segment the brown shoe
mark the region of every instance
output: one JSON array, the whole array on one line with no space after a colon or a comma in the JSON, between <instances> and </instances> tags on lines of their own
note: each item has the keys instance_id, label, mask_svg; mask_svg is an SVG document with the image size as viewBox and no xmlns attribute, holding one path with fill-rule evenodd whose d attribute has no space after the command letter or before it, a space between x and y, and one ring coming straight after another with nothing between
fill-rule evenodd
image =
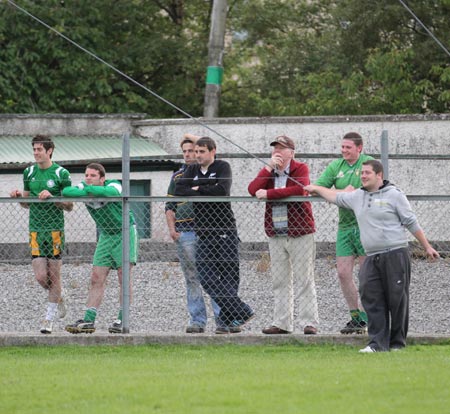
<instances>
[{"instance_id":1,"label":"brown shoe","mask_svg":"<svg viewBox=\"0 0 450 414\"><path fill-rule=\"evenodd\" d=\"M307 335L313 335L317 334L317 329L314 327L309 325L304 328L304 334Z\"/></svg>"},{"instance_id":2,"label":"brown shoe","mask_svg":"<svg viewBox=\"0 0 450 414\"><path fill-rule=\"evenodd\" d=\"M275 326L271 326L262 330L262 333L267 334L289 334L290 332L286 330L284 330Z\"/></svg>"}]
</instances>

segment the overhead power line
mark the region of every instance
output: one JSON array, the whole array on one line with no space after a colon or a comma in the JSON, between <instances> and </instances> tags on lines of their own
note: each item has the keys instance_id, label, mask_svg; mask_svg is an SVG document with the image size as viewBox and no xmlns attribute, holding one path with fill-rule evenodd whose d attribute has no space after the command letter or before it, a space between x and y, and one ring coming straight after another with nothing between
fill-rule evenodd
<instances>
[{"instance_id":1,"label":"overhead power line","mask_svg":"<svg viewBox=\"0 0 450 414\"><path fill-rule=\"evenodd\" d=\"M450 57L450 53L449 51L442 43L427 27L418 17L405 3L403 0L398 0L401 4L413 17L422 27L437 44L443 49L446 54Z\"/></svg>"},{"instance_id":2,"label":"overhead power line","mask_svg":"<svg viewBox=\"0 0 450 414\"><path fill-rule=\"evenodd\" d=\"M154 97L158 99L201 126L218 136L265 165L269 165L265 161L259 158L244 148L205 123L190 114L171 102L134 79L100 57L96 54L85 48L78 43L71 39L31 13L11 0L5 0L11 5L37 22L53 32L77 48L108 67L115 72L137 86L149 93Z\"/></svg>"}]
</instances>

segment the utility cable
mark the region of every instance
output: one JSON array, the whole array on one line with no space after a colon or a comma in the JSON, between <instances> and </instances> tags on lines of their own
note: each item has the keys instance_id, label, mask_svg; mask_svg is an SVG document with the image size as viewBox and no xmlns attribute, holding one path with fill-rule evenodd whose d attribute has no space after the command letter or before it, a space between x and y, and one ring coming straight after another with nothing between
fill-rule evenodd
<instances>
[{"instance_id":1,"label":"utility cable","mask_svg":"<svg viewBox=\"0 0 450 414\"><path fill-rule=\"evenodd\" d=\"M241 146L197 118L194 117L190 114L171 102L145 86L103 59L94 53L79 44L54 28L25 9L21 7L11 0L5 0L11 5L56 34L77 48L108 67L115 72L128 80L135 85L141 88L152 95L154 97L168 105L185 116L206 129L215 134L266 166L270 165L262 159L253 154ZM291 177L288 178L303 186L303 184L299 183Z\"/></svg>"},{"instance_id":2,"label":"utility cable","mask_svg":"<svg viewBox=\"0 0 450 414\"><path fill-rule=\"evenodd\" d=\"M399 0L399 1L402 5L413 17L422 27L438 45L443 49L446 54L450 57L450 53L449 51L442 43L427 27L417 16L405 3L403 0Z\"/></svg>"}]
</instances>

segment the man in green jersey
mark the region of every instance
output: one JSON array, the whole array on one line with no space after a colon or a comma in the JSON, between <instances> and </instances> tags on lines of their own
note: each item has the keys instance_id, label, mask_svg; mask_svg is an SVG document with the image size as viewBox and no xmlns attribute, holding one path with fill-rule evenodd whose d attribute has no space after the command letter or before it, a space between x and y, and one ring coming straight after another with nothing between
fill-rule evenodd
<instances>
[{"instance_id":1,"label":"man in green jersey","mask_svg":"<svg viewBox=\"0 0 450 414\"><path fill-rule=\"evenodd\" d=\"M353 211L339 207L339 220L336 247L336 259L337 269L340 285L351 314L351 319L341 331L342 334L363 333L367 332L367 316L360 303L358 291L353 278L353 272L355 257L359 257L360 267L365 260L365 253L360 241L359 228ZM362 153L363 147L362 137L357 132L350 132L344 135L341 145L341 152L343 157L330 163L326 169L315 183L319 186L345 191L350 191L361 186L361 170L363 162L374 158Z\"/></svg>"},{"instance_id":2,"label":"man in green jersey","mask_svg":"<svg viewBox=\"0 0 450 414\"><path fill-rule=\"evenodd\" d=\"M100 234L94 255L92 272L86 310L83 318L65 327L66 331L74 334L81 333L93 333L95 329L95 320L97 316L97 311L102 301L105 290L107 277L111 269L117 269L118 278L120 287L120 302L122 298L122 202L113 202L98 201L85 203L88 211L96 224ZM117 197L121 195L122 191L121 183L116 180L106 180L104 167L97 163L91 163L86 167L85 176L85 181L74 187L64 188L63 195L69 197L84 197L88 196L105 197ZM138 239L134 216L130 211L130 274L132 266L136 264L137 258ZM117 319L109 327L109 333L122 333L122 308L121 306ZM130 296L131 294L131 277L130 279Z\"/></svg>"},{"instance_id":3,"label":"man in green jersey","mask_svg":"<svg viewBox=\"0 0 450 414\"><path fill-rule=\"evenodd\" d=\"M52 333L53 321L58 311L60 319L66 315L66 308L61 285L61 256L64 245L64 210L71 211L74 204L69 202L43 203L29 203L23 202L19 204L24 208L29 209L29 241L31 249L33 271L38 282L44 289L48 290L48 303L46 315L40 329L41 333L48 334ZM24 198L33 197L44 200L60 196L63 189L71 185L71 179L69 171L55 163L51 160L55 146L51 138L45 135L36 135L32 140L33 153L36 163L26 168L23 174L24 191L14 189L9 195L14 198Z\"/></svg>"}]
</instances>

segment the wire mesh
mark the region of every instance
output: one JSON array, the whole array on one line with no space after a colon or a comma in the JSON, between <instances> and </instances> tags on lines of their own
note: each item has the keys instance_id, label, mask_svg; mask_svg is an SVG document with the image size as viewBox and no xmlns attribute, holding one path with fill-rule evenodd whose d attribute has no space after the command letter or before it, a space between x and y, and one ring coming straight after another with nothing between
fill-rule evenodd
<instances>
[{"instance_id":1,"label":"wire mesh","mask_svg":"<svg viewBox=\"0 0 450 414\"><path fill-rule=\"evenodd\" d=\"M133 293L130 314L130 331L180 333L193 323L193 314L199 313L206 332L215 332L217 328L235 326L248 333L260 333L262 329L273 324L276 310L289 321L286 327L295 332L302 332L308 322L304 315L314 315L317 308L318 316L317 327L320 333L337 333L348 322L349 310L340 288L336 268L335 248L337 224L337 207L313 198L312 204L317 230L308 249L295 247L291 260L278 260L286 246L272 245L264 230L264 203L251 198L230 199L207 202L219 209L228 204L236 223L231 229L223 226L223 222L209 223L202 229L207 231L205 236L199 228L174 243L170 236L166 220L166 204L175 201L171 198L138 197L131 200L135 206L151 205L151 208L134 208L134 215L149 214L139 222L152 227L150 234L141 224L137 230L148 237L140 238L138 261L132 272ZM0 287L3 293L0 300L1 331L37 332L45 315L47 298L46 291L36 282L31 262L29 239L29 210L20 206L19 200L3 198L0 204L0 214L3 219L3 230L0 237ZM435 262L427 261L421 249L411 236L412 268L410 315L410 331L426 333L448 333L450 314L447 306L449 295L445 276L450 274L449 250L450 244L449 227L446 223L450 206L448 197L423 197L410 201L428 238L443 257ZM76 200L72 212L64 212L65 222L61 272L66 301L67 314L64 319L55 319L53 330L62 333L66 325L83 318L92 274L92 262L100 234L84 202ZM105 281L106 287L96 320L96 330L105 333L120 311L120 289L116 270L112 270ZM277 275L287 273L279 266L287 266L300 275L283 287L284 303L276 304ZM305 291L303 274L308 272L308 266L313 266L314 278L308 282L313 283L316 299ZM187 305L187 287L194 284L189 294L196 300ZM358 261L352 271L354 280L357 285ZM228 309L221 318L218 308ZM256 318L240 326L254 314ZM51 205L52 200L37 203Z\"/></svg>"}]
</instances>

